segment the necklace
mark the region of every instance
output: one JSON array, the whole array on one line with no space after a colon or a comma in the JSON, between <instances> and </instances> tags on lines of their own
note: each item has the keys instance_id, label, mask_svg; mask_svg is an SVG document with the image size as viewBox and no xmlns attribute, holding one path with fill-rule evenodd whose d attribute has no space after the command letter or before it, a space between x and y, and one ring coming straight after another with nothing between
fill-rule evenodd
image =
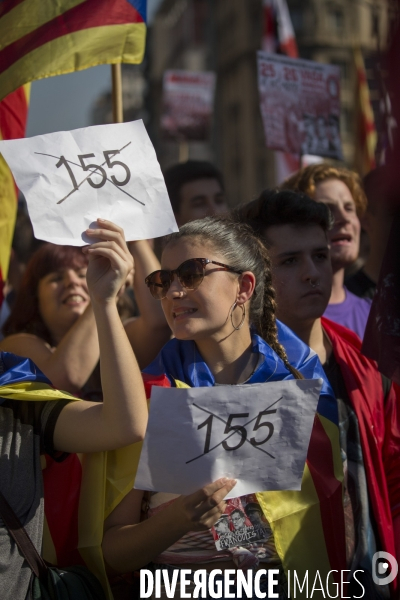
<instances>
[{"instance_id":1,"label":"necklace","mask_svg":"<svg viewBox=\"0 0 400 600\"><path fill-rule=\"evenodd\" d=\"M243 381L238 381L237 385L238 384L242 384L247 382L251 379L258 367L260 363L260 355L256 355L256 354L252 352L252 356L251 358L255 357L256 359L254 367L252 371L248 377Z\"/></svg>"}]
</instances>

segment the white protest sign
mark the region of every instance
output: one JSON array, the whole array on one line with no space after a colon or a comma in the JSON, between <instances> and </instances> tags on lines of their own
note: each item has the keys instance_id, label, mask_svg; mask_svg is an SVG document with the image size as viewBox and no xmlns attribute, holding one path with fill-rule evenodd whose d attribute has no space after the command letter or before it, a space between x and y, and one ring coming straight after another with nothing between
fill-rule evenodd
<instances>
[{"instance_id":1,"label":"white protest sign","mask_svg":"<svg viewBox=\"0 0 400 600\"><path fill-rule=\"evenodd\" d=\"M187 389L152 387L149 420L135 483L136 489L184 494L189 494L225 475L238 480L230 498L265 490L300 490L302 477L315 413L322 384L322 379L311 380L294 380L248 385L193 388Z\"/></svg>"},{"instance_id":2,"label":"white protest sign","mask_svg":"<svg viewBox=\"0 0 400 600\"><path fill-rule=\"evenodd\" d=\"M163 82L163 110L161 118L161 128L168 138L172 139L201 140L208 140L210 133L216 82L216 76L214 72L197 72L181 70L169 70L164 73Z\"/></svg>"},{"instance_id":3,"label":"white protest sign","mask_svg":"<svg viewBox=\"0 0 400 600\"><path fill-rule=\"evenodd\" d=\"M343 160L340 136L340 67L301 59L294 59L258 51L258 83L260 99L260 108L264 126L267 147L298 155L316 155Z\"/></svg>"},{"instance_id":4,"label":"white protest sign","mask_svg":"<svg viewBox=\"0 0 400 600\"><path fill-rule=\"evenodd\" d=\"M70 131L53 133L30 138L0 141L0 151L9 165L18 186L25 195L36 238L59 244L79 246L94 242L81 234L99 218L107 219L123 227L127 241L158 237L178 230L160 167L153 147L142 121L134 122L91 127Z\"/></svg>"}]
</instances>

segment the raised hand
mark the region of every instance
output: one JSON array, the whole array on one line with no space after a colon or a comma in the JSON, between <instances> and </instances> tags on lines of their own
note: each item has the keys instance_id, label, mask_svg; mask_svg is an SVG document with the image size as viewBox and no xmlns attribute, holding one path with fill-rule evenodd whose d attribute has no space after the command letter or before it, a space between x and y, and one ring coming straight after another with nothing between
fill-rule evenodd
<instances>
[{"instance_id":1,"label":"raised hand","mask_svg":"<svg viewBox=\"0 0 400 600\"><path fill-rule=\"evenodd\" d=\"M89 229L85 232L89 237L99 240L89 246L85 247L81 250L89 256L89 263L87 273L87 280L90 294L92 299L98 303L114 301L117 296L120 289L124 285L129 274L133 268L133 259L126 244L123 230L112 222L98 218L97 222L99 229Z\"/></svg>"}]
</instances>

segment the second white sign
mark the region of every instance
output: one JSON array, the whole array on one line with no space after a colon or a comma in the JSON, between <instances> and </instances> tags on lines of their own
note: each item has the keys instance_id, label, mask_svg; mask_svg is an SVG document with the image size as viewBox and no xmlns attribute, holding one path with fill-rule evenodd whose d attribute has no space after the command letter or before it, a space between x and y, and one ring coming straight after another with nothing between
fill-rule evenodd
<instances>
[{"instance_id":1,"label":"second white sign","mask_svg":"<svg viewBox=\"0 0 400 600\"><path fill-rule=\"evenodd\" d=\"M278 382L237 386L224 386L184 389L153 387L151 396L149 421L134 487L139 489L180 494L189 494L223 476L237 478L237 483L230 497L268 490L300 490L302 477L316 409L323 380L289 380Z\"/></svg>"}]
</instances>

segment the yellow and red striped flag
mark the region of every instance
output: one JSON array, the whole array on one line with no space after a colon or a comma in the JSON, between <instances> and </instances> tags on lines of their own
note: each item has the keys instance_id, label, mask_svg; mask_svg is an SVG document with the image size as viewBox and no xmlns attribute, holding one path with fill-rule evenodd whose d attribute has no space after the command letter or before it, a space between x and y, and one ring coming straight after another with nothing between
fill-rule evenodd
<instances>
[{"instance_id":1,"label":"yellow and red striped flag","mask_svg":"<svg viewBox=\"0 0 400 600\"><path fill-rule=\"evenodd\" d=\"M146 31L146 0L57 0L0 0L0 100L24 84L34 80L67 73L106 63L141 63L144 51Z\"/></svg>"},{"instance_id":2,"label":"yellow and red striped flag","mask_svg":"<svg viewBox=\"0 0 400 600\"><path fill-rule=\"evenodd\" d=\"M359 116L359 147L361 158L361 166L362 174L365 174L376 167L375 152L377 141L377 134L374 120L374 116L370 100L370 96L363 57L360 48L354 50L354 57L357 75L357 89Z\"/></svg>"},{"instance_id":3,"label":"yellow and red striped flag","mask_svg":"<svg viewBox=\"0 0 400 600\"><path fill-rule=\"evenodd\" d=\"M17 210L17 204L18 192L12 175L3 157L0 154L0 306L3 299L3 289L5 281L7 277L13 235ZM25 132L27 120L29 101L30 83L13 92L0 102L0 139L6 140L20 138L25 136Z\"/></svg>"},{"instance_id":4,"label":"yellow and red striped flag","mask_svg":"<svg viewBox=\"0 0 400 600\"><path fill-rule=\"evenodd\" d=\"M132 488L142 445L138 443L112 451L83 454L70 454L62 463L44 454L41 458L44 490L44 507L45 515L42 554L44 559L60 567L75 565L86 565L98 578L102 584L108 600L112 600L112 594L107 579L101 547L105 519ZM42 402L46 401L63 400L83 402L70 394L53 388L47 378L30 359L3 352L0 359L0 403L17 401Z\"/></svg>"}]
</instances>

